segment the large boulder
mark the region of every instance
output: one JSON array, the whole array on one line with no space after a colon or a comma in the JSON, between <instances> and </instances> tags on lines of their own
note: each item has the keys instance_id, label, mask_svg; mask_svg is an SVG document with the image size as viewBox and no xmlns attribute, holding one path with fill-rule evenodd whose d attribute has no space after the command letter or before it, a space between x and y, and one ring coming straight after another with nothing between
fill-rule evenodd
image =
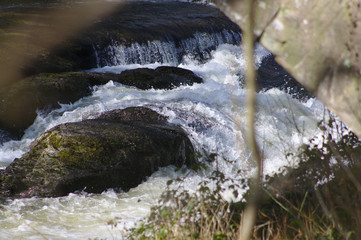
<instances>
[{"instance_id":1,"label":"large boulder","mask_svg":"<svg viewBox=\"0 0 361 240\"><path fill-rule=\"evenodd\" d=\"M60 107L59 103L66 104L74 102L92 93L91 86L104 84L111 80L127 85L145 89L155 88L170 89L183 85L191 85L194 83L201 83L202 79L197 76L191 71L174 67L160 67L154 70L152 69L138 69L125 71L120 74L108 73L75 72L56 74L41 74L30 77L16 83L8 87L0 88L0 129L7 130L14 138L22 136L24 130L32 124L37 115L36 110L48 111L52 109Z\"/></svg>"},{"instance_id":2,"label":"large boulder","mask_svg":"<svg viewBox=\"0 0 361 240\"><path fill-rule=\"evenodd\" d=\"M6 196L19 197L30 197L34 196L45 197L62 196L77 190L98 193L110 188L119 188L126 190L139 184L160 167L171 165L181 166L193 164L194 148L183 130L179 127L168 123L164 117L147 108L135 107L126 109L109 112L96 119L73 123L62 124L46 132L33 142L30 151L9 165L3 173L0 180L2 194Z\"/></svg>"}]
</instances>

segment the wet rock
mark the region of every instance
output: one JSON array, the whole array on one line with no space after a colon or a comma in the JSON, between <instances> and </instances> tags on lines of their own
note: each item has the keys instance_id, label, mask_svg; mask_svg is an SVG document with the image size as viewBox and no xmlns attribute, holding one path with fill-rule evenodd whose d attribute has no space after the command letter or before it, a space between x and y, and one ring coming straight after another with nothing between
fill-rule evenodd
<instances>
[{"instance_id":1,"label":"wet rock","mask_svg":"<svg viewBox=\"0 0 361 240\"><path fill-rule=\"evenodd\" d=\"M309 92L289 74L276 62L273 55L269 55L263 59L257 71L257 86L259 91L266 91L273 88L277 88L289 94L293 97L300 100L305 100L314 96Z\"/></svg>"},{"instance_id":2,"label":"wet rock","mask_svg":"<svg viewBox=\"0 0 361 240\"><path fill-rule=\"evenodd\" d=\"M216 8L208 5L171 1L163 2L148 2L137 1L124 4L109 17L103 18L101 22L95 25L81 37L87 36L87 39L91 39L98 56L98 65L105 66L121 64L139 63L143 64L153 62L168 62L175 63L180 62L184 55L190 54L198 60L203 60L210 56L210 51L215 49L221 43L240 43L240 30L238 26L231 21L220 11ZM113 48L119 46L130 47L129 51L125 50L119 51ZM219 33L217 37L207 38L205 35ZM237 33L237 37L231 34L227 35L225 31L229 33ZM123 58L119 60L118 54L124 54ZM201 33L197 40L196 33Z\"/></svg>"},{"instance_id":3,"label":"wet rock","mask_svg":"<svg viewBox=\"0 0 361 240\"><path fill-rule=\"evenodd\" d=\"M0 16L0 72L7 72L8 77L3 74L3 80L0 85L9 84L26 76L47 72L55 73L84 70L100 66L110 65L119 53L113 48L121 45L125 47L134 46L133 52L120 58L127 63L141 63L143 58L150 58L149 61L156 62L162 62L162 55L172 55L170 61L180 61L185 54L191 54L200 59L209 56L209 52L214 49L221 43L240 43L240 29L221 12L217 8L206 5L181 2L153 2L131 1L118 4L108 1L103 1L99 7L99 12L103 8L112 9L111 13L101 15L96 11L96 7L91 8L94 12L94 17L87 15L79 19L74 14L84 14L85 2L42 1L37 4L22 2L3 9ZM138 52L139 46L145 43L147 50L153 46L154 40L163 43L148 54L142 54ZM212 43L203 40L204 35L199 36L200 42L195 41L195 33L209 34L214 33L219 33ZM167 45L172 45L172 52L167 52ZM62 18L74 19L72 23L67 22ZM223 32L237 33L237 37ZM191 38L190 42L183 41ZM67 11L72 8L75 11ZM62 25L63 21L66 26Z\"/></svg>"},{"instance_id":4,"label":"wet rock","mask_svg":"<svg viewBox=\"0 0 361 240\"><path fill-rule=\"evenodd\" d=\"M41 74L30 77L19 82L9 87L0 89L0 129L7 130L11 135L18 138L22 136L24 130L32 124L37 115L36 110L47 111L60 107L59 103L66 104L74 102L85 96L90 95L92 86L104 84L111 80L127 85L137 87L141 89L159 88L170 89L181 85L197 83L201 83L202 79L198 77L191 71L174 67L160 67L154 70L150 69L138 69L125 71L120 74L108 73L99 73L75 72L56 74Z\"/></svg>"},{"instance_id":5,"label":"wet rock","mask_svg":"<svg viewBox=\"0 0 361 240\"><path fill-rule=\"evenodd\" d=\"M37 115L36 111L40 110L44 111L59 107L59 103L65 104L73 102L91 93L91 86L104 84L110 80L111 76L107 74L89 73L66 73L64 74L41 74L23 80L9 87L3 88L0 89L0 128L11 132L13 136L21 136L24 130L32 124Z\"/></svg>"},{"instance_id":6,"label":"wet rock","mask_svg":"<svg viewBox=\"0 0 361 240\"><path fill-rule=\"evenodd\" d=\"M195 75L192 71L175 67L159 67L153 71L153 69L143 68L131 70L127 70L121 73L120 76L121 80L119 82L126 85L136 86L137 88L144 89L148 89L152 88L157 89L170 89L184 85L193 85L193 83L201 83L203 82L201 78Z\"/></svg>"},{"instance_id":7,"label":"wet rock","mask_svg":"<svg viewBox=\"0 0 361 240\"><path fill-rule=\"evenodd\" d=\"M185 164L189 165L193 163L194 150L192 145L185 133L180 127L168 123L164 117L147 108L135 107L122 110L117 110L106 113L97 119L87 120L80 122L62 124L46 132L33 142L30 151L9 165L2 175L1 187L3 195L15 197L30 197L34 196L45 197L62 196L77 190L84 190L90 192L99 193L109 188L120 188L127 190L139 184L160 167L171 165L181 166Z\"/></svg>"}]
</instances>

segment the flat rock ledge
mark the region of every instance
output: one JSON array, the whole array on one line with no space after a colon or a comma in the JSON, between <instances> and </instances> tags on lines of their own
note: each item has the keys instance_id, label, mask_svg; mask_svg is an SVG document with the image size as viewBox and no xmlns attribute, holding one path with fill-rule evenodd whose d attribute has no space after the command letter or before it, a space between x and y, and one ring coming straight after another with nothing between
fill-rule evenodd
<instances>
[{"instance_id":1,"label":"flat rock ledge","mask_svg":"<svg viewBox=\"0 0 361 240\"><path fill-rule=\"evenodd\" d=\"M149 109L141 107L133 107L122 110L116 110L105 113L97 119L86 120L79 122L62 124L51 129L43 134L31 144L31 150L20 158L16 159L0 174L0 192L3 196L16 198L29 197L54 197L66 195L77 190L84 190L88 192L99 193L109 188L120 188L125 191L138 185L159 168L170 165L181 166L194 164L194 149L185 132L178 126L168 123L166 118Z\"/></svg>"}]
</instances>

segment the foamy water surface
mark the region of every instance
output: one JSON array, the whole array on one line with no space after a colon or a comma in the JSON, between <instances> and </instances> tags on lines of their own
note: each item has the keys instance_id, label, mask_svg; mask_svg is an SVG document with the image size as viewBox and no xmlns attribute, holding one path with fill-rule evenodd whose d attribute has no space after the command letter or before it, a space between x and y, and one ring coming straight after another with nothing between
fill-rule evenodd
<instances>
[{"instance_id":1,"label":"foamy water surface","mask_svg":"<svg viewBox=\"0 0 361 240\"><path fill-rule=\"evenodd\" d=\"M183 184L186 188L195 191L198 183L206 178L216 167L228 177L234 180L252 175L255 166L251 161L243 139L245 127L245 112L243 105L246 92L240 85L239 80L245 63L239 46L224 44L211 53L211 59L202 64L189 57L184 58L179 67L191 70L203 79L204 83L191 86L184 86L171 90L141 90L109 81L106 85L95 87L92 95L69 105L63 105L45 116L39 115L22 140L6 142L0 148L0 164L5 167L14 159L29 150L30 143L43 132L59 124L93 118L106 111L134 106L146 106L168 117L169 122L181 125L188 134L196 150L203 154L217 153L219 157L216 162L209 163L209 170L198 173L190 172ZM113 239L122 238L124 231L149 213L149 209L157 200L164 189L168 180L182 176L182 173L174 171L174 167L170 166L155 173L142 184L126 193L119 191L109 190L101 194L74 193L64 197L54 198L39 198L8 200L0 214L0 239L40 239L44 237L52 239L86 239L95 237ZM317 124L324 116L324 106L314 98L302 103L276 88L257 94L257 136L264 160L264 173L269 174L275 173L281 166L296 164L292 159L286 159L285 155L290 152L295 152L300 145L318 133ZM124 65L92 69L97 72L120 72L126 69L142 67L155 68L165 64L155 63L146 65ZM269 53L258 46L256 53L256 65ZM115 229L106 223L115 219L119 223ZM240 176L238 170L244 170L244 175Z\"/></svg>"}]
</instances>

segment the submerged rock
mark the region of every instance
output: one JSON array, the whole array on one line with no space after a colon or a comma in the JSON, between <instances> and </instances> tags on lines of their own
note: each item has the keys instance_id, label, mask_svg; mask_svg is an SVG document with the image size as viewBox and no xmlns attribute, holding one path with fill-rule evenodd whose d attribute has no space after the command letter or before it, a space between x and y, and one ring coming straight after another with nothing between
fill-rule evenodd
<instances>
[{"instance_id":1,"label":"submerged rock","mask_svg":"<svg viewBox=\"0 0 361 240\"><path fill-rule=\"evenodd\" d=\"M46 197L64 196L79 189L89 192L99 193L109 188L119 188L127 190L139 184L160 167L171 165L181 166L185 164L189 165L193 163L194 149L182 128L166 122L166 118L149 109L140 107L135 107L121 110L117 110L105 113L97 119L87 120L80 122L62 124L46 132L33 142L30 151L9 165L1 176L1 190L4 195L15 197L30 197L35 196Z\"/></svg>"},{"instance_id":2,"label":"submerged rock","mask_svg":"<svg viewBox=\"0 0 361 240\"><path fill-rule=\"evenodd\" d=\"M74 72L58 74L40 74L25 79L9 87L0 89L0 129L9 131L11 136L17 137L21 137L24 130L32 124L37 115L36 110L47 111L61 106L58 104L66 104L74 102L85 96L90 95L92 86L104 84L111 80L127 85L137 87L141 89L159 88L170 89L185 84L191 85L194 83L201 83L202 79L198 77L191 71L174 67L160 67L155 70L149 69L138 69L125 71L120 74L108 73L98 73Z\"/></svg>"}]
</instances>

